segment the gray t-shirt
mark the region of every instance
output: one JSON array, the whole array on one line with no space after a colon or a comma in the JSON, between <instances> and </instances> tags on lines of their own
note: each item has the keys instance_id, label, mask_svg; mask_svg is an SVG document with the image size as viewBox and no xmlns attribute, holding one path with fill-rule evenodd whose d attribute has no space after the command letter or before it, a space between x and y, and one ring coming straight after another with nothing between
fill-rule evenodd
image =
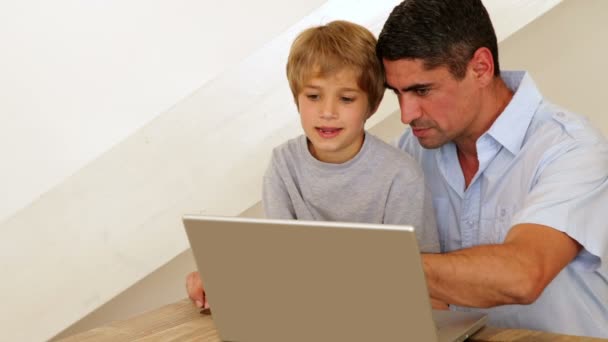
<instances>
[{"instance_id":1,"label":"gray t-shirt","mask_svg":"<svg viewBox=\"0 0 608 342\"><path fill-rule=\"evenodd\" d=\"M362 148L354 158L342 164L324 163L314 158L309 152L305 134L290 140L274 149L271 162L264 177L263 188L263 206L267 218L390 224L414 226L421 252L439 252L438 234L430 194L426 187L421 168L411 156L366 132Z\"/></svg>"}]
</instances>

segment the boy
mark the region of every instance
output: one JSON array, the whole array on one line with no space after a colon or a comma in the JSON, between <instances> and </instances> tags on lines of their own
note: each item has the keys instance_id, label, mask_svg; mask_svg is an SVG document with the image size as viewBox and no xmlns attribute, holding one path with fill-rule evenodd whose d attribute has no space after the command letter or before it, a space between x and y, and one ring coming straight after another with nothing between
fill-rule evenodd
<instances>
[{"instance_id":1,"label":"boy","mask_svg":"<svg viewBox=\"0 0 608 342\"><path fill-rule=\"evenodd\" d=\"M377 110L385 91L382 67L375 54L376 41L371 32L359 25L343 21L335 21L325 25L304 30L294 41L288 58L287 75L305 134L289 141L274 149L271 162L264 177L263 188L263 205L266 216L270 218L414 225L421 252L439 252L439 244L430 196L426 189L422 171L412 157L372 136L364 130L365 121ZM207 307L197 272L188 275L187 284L189 294L199 307Z\"/></svg>"},{"instance_id":2,"label":"boy","mask_svg":"<svg viewBox=\"0 0 608 342\"><path fill-rule=\"evenodd\" d=\"M267 217L272 218L414 225L417 231L418 241L423 251L438 251L437 231L429 195L426 191L422 172L413 158L364 131L365 121L377 110L385 90L382 68L375 54L376 41L371 32L359 25L343 21L335 21L326 25L305 30L296 39L291 48L287 66L287 76L300 116L304 134L274 149L270 165L264 177L263 190L263 205Z\"/></svg>"}]
</instances>

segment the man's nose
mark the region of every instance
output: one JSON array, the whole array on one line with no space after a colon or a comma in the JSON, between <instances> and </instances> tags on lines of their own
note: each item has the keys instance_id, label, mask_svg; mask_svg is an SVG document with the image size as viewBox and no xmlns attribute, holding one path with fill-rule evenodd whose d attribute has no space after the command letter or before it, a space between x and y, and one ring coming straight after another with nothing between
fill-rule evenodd
<instances>
[{"instance_id":1,"label":"man's nose","mask_svg":"<svg viewBox=\"0 0 608 342\"><path fill-rule=\"evenodd\" d=\"M417 101L407 94L399 94L399 101L401 116L401 120L404 124L408 124L417 119L421 117L422 112L420 106Z\"/></svg>"}]
</instances>

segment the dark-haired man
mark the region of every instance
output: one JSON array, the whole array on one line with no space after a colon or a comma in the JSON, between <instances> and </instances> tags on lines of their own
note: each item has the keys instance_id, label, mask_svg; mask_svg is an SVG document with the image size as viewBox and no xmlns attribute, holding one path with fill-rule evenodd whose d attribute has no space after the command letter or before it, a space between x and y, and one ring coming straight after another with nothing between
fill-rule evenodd
<instances>
[{"instance_id":1,"label":"dark-haired man","mask_svg":"<svg viewBox=\"0 0 608 342\"><path fill-rule=\"evenodd\" d=\"M423 254L423 261L432 300L449 304L453 310L476 310L488 312L491 325L535 329L569 334L608 337L608 145L605 138L583 118L549 103L541 95L530 76L524 72L500 72L496 36L488 14L480 0L405 0L392 11L379 37L376 54L383 61L387 85L398 97L403 122L410 125L399 141L399 146L417 159L422 166L433 197L443 254Z\"/></svg>"}]
</instances>

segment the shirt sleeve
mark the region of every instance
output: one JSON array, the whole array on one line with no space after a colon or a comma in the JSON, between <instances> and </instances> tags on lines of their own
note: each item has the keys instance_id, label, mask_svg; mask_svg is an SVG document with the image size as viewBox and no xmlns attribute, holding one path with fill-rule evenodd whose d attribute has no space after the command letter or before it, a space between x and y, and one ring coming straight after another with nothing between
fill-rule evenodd
<instances>
[{"instance_id":1,"label":"shirt sleeve","mask_svg":"<svg viewBox=\"0 0 608 342\"><path fill-rule=\"evenodd\" d=\"M278 169L278 158L274 152L271 161L266 171L263 179L262 200L262 204L266 218L274 219L296 219L296 216L293 204L291 200L285 184Z\"/></svg>"},{"instance_id":2,"label":"shirt sleeve","mask_svg":"<svg viewBox=\"0 0 608 342\"><path fill-rule=\"evenodd\" d=\"M545 159L544 164L540 165L537 177L526 199L522 210L515 215L513 224L522 223L533 223L548 226L564 232L581 244L585 248L574 261L574 265L590 271L596 270L607 256L608 234L608 149L603 141L593 144L569 146L565 144L555 146Z\"/></svg>"},{"instance_id":3,"label":"shirt sleeve","mask_svg":"<svg viewBox=\"0 0 608 342\"><path fill-rule=\"evenodd\" d=\"M415 178L411 178L412 172L399 172L393 180L387 199L385 206L384 224L409 225L414 227L420 251L427 253L435 253L440 252L440 248L436 223L430 192L426 186L422 172L418 167Z\"/></svg>"}]
</instances>

